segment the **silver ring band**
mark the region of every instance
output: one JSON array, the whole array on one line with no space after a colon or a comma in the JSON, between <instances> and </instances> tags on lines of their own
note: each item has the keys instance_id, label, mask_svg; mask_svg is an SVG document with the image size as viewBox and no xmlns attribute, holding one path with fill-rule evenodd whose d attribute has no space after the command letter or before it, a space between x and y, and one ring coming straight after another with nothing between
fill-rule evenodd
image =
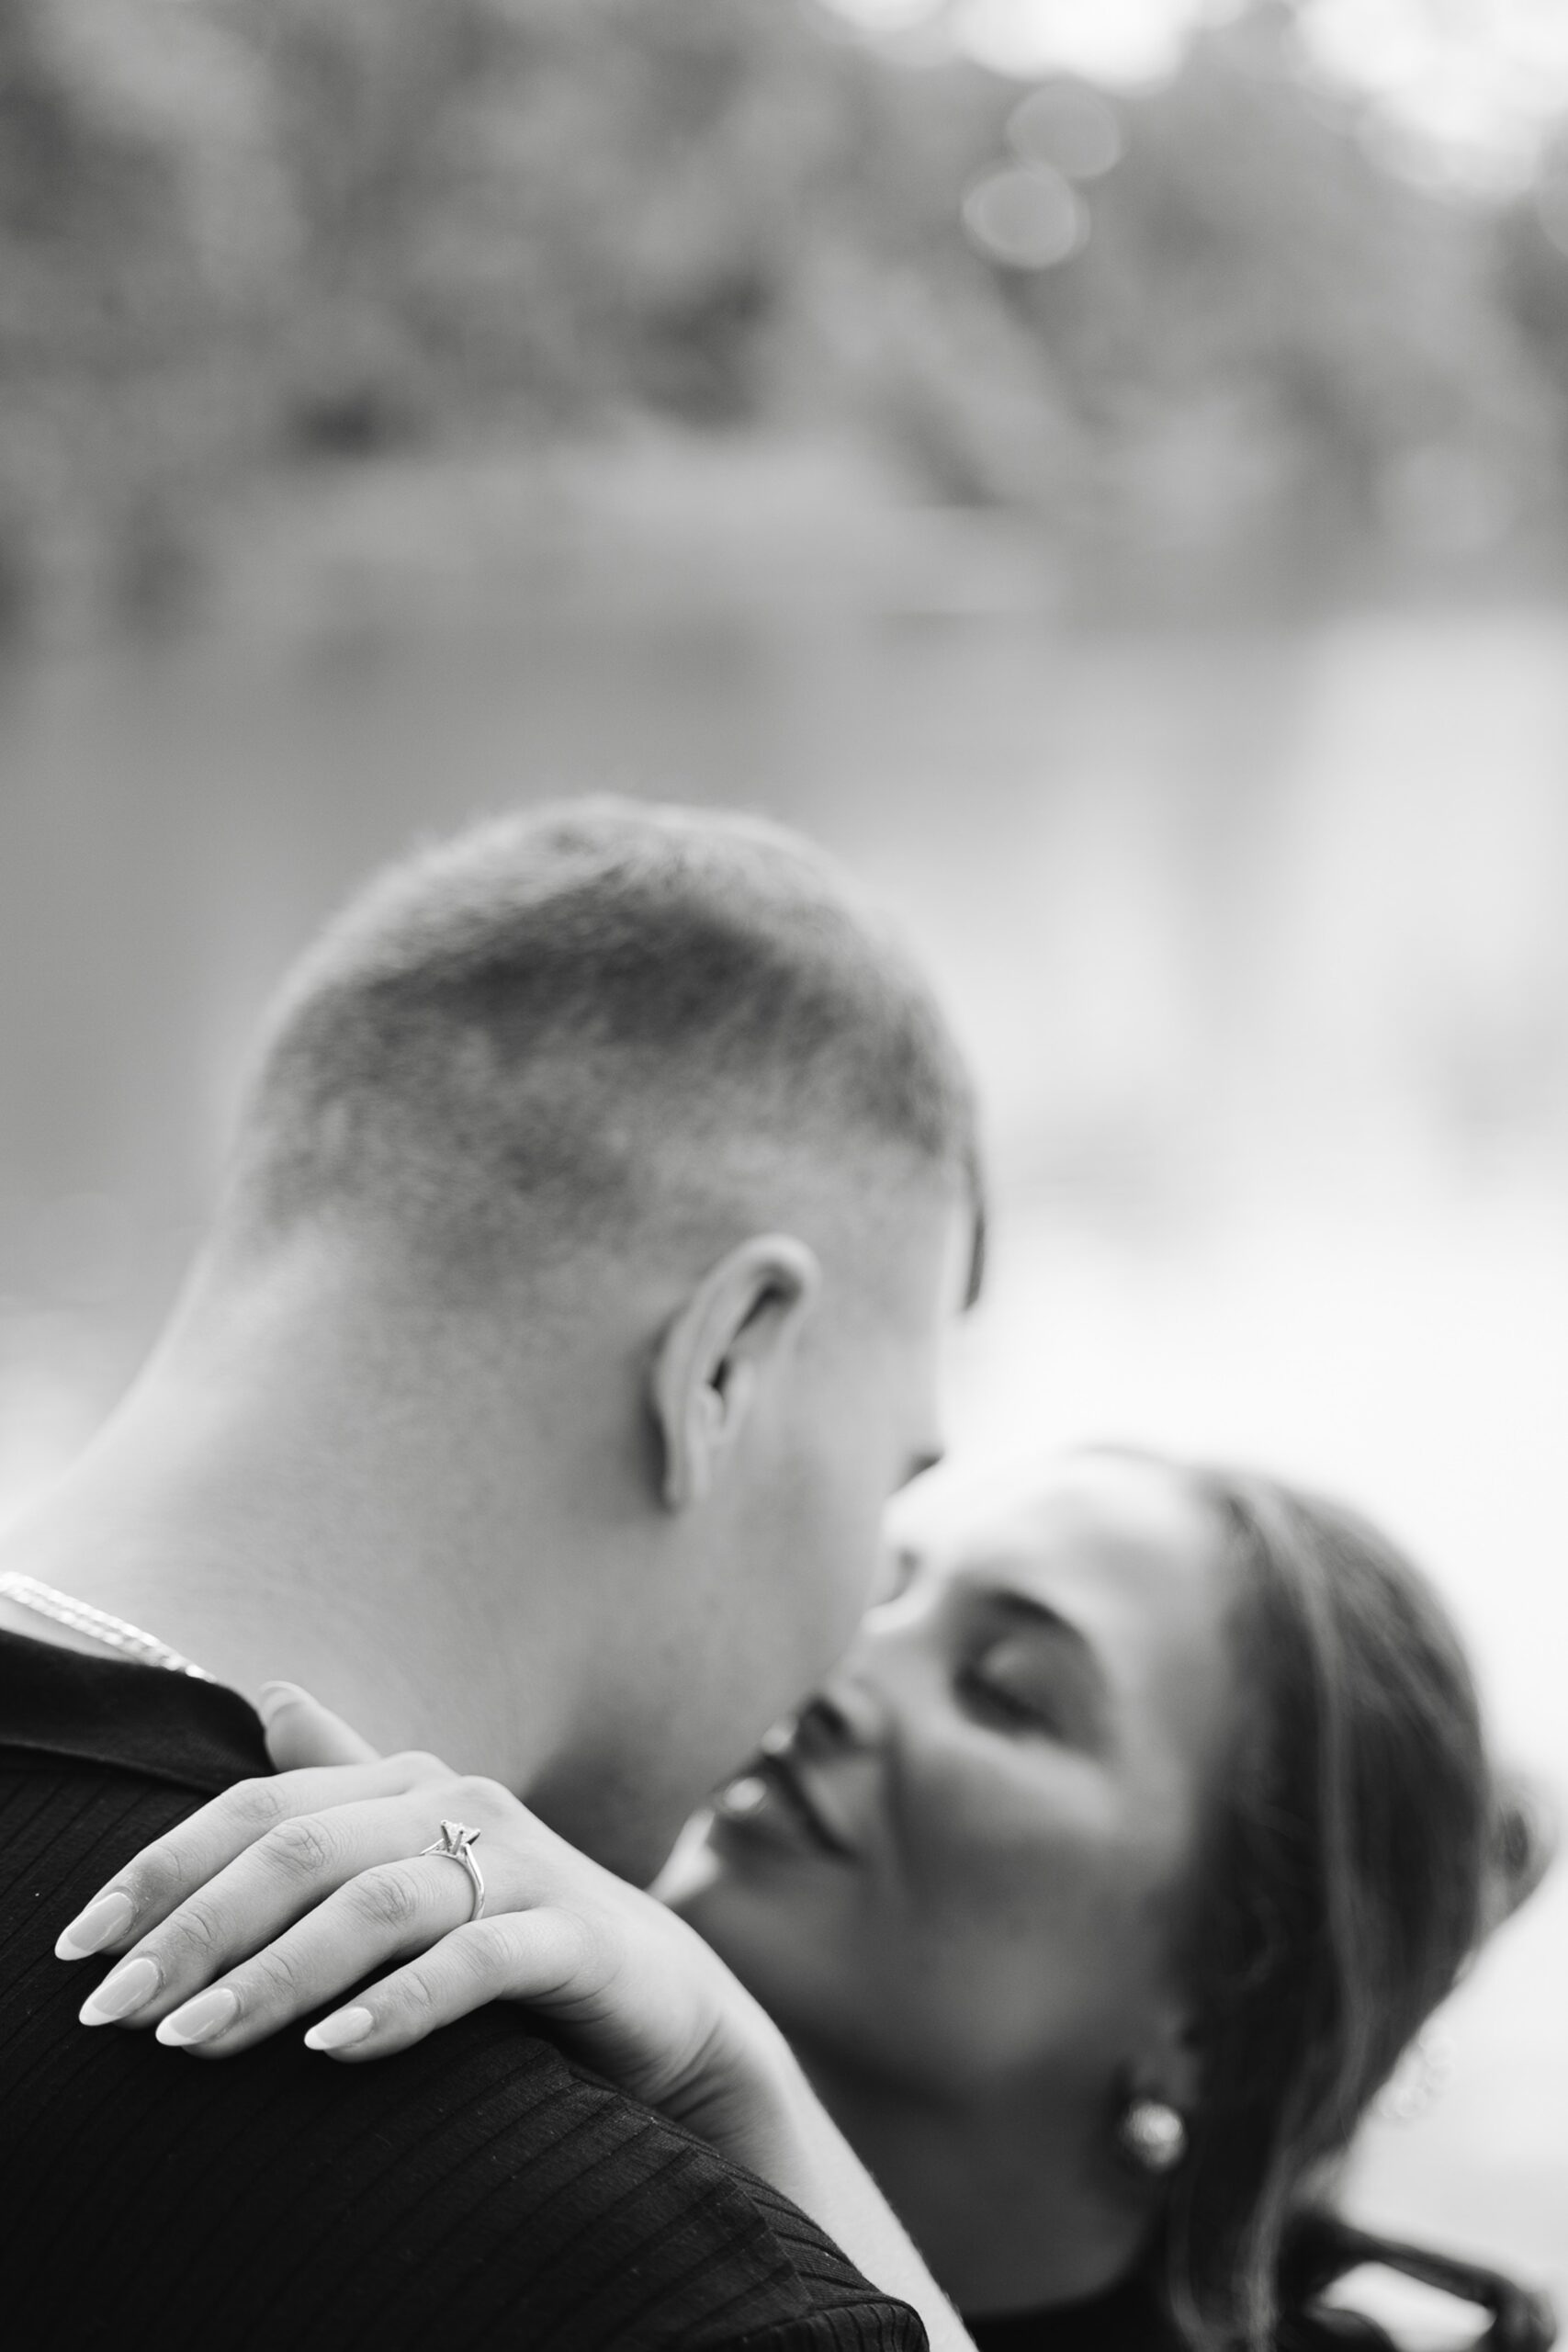
<instances>
[{"instance_id":1,"label":"silver ring band","mask_svg":"<svg viewBox=\"0 0 1568 2352\"><path fill-rule=\"evenodd\" d=\"M486 1903L485 1883L471 1848L482 1832L451 1820L444 1820L441 1825L441 1836L421 1853L440 1856L458 1863L465 1871L471 1883L474 1898L469 1924L482 1917Z\"/></svg>"}]
</instances>

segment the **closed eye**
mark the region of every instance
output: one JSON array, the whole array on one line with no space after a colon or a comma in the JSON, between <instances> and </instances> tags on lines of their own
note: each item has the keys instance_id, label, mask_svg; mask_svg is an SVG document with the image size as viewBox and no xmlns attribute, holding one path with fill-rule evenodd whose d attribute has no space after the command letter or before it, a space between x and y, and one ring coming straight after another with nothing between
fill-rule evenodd
<instances>
[{"instance_id":1,"label":"closed eye","mask_svg":"<svg viewBox=\"0 0 1568 2352\"><path fill-rule=\"evenodd\" d=\"M1046 1737L1092 1754L1103 1749L1111 1735L1111 1694L1098 1654L1081 1628L1036 1594L974 1577L961 1580L957 1590L968 1602L967 1635L957 1654L960 1702L1000 1729Z\"/></svg>"},{"instance_id":2,"label":"closed eye","mask_svg":"<svg viewBox=\"0 0 1568 2352\"><path fill-rule=\"evenodd\" d=\"M968 1709L982 1719L1011 1730L1053 1735L1060 1729L1056 1711L1043 1691L1021 1689L988 1672L983 1663L964 1668L958 1676L958 1692Z\"/></svg>"}]
</instances>

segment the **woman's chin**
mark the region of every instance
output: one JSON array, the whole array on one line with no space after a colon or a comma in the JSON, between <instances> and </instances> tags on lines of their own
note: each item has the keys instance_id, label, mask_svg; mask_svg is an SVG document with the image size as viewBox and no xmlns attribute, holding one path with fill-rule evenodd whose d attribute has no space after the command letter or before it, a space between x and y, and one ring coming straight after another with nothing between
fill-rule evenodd
<instances>
[{"instance_id":1,"label":"woman's chin","mask_svg":"<svg viewBox=\"0 0 1568 2352\"><path fill-rule=\"evenodd\" d=\"M737 1833L707 1812L690 1824L652 1891L698 1932L751 1989L759 1952L785 1938L795 1907L787 1899L794 1873L788 1867L790 1857L751 1834Z\"/></svg>"}]
</instances>

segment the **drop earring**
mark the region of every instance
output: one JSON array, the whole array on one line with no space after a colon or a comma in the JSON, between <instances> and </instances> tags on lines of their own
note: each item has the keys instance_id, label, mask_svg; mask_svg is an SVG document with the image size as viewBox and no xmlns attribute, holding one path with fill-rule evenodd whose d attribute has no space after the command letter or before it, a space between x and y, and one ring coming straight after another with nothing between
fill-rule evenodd
<instances>
[{"instance_id":1,"label":"drop earring","mask_svg":"<svg viewBox=\"0 0 1568 2352\"><path fill-rule=\"evenodd\" d=\"M1163 2101L1143 2097L1131 2099L1120 2114L1116 2129L1117 2144L1122 2154L1135 2169L1145 2176L1161 2177L1172 2171L1182 2160L1188 2149L1188 2132L1183 2119L1175 2109Z\"/></svg>"}]
</instances>

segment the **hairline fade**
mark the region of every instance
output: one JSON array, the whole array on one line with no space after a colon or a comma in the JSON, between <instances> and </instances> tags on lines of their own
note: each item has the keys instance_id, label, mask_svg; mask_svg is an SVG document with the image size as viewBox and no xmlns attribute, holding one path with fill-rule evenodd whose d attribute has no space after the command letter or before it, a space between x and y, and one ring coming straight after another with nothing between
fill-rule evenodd
<instances>
[{"instance_id":1,"label":"hairline fade","mask_svg":"<svg viewBox=\"0 0 1568 2352\"><path fill-rule=\"evenodd\" d=\"M230 1233L263 1243L339 1211L461 1273L627 1241L660 1211L705 1208L739 1183L760 1209L794 1182L863 1186L866 1173L944 1182L974 1203L978 1283L981 1188L973 1096L964 1063L926 983L827 856L798 836L756 817L605 797L556 803L479 825L398 862L354 897L286 982L243 1113L223 1221Z\"/></svg>"}]
</instances>

